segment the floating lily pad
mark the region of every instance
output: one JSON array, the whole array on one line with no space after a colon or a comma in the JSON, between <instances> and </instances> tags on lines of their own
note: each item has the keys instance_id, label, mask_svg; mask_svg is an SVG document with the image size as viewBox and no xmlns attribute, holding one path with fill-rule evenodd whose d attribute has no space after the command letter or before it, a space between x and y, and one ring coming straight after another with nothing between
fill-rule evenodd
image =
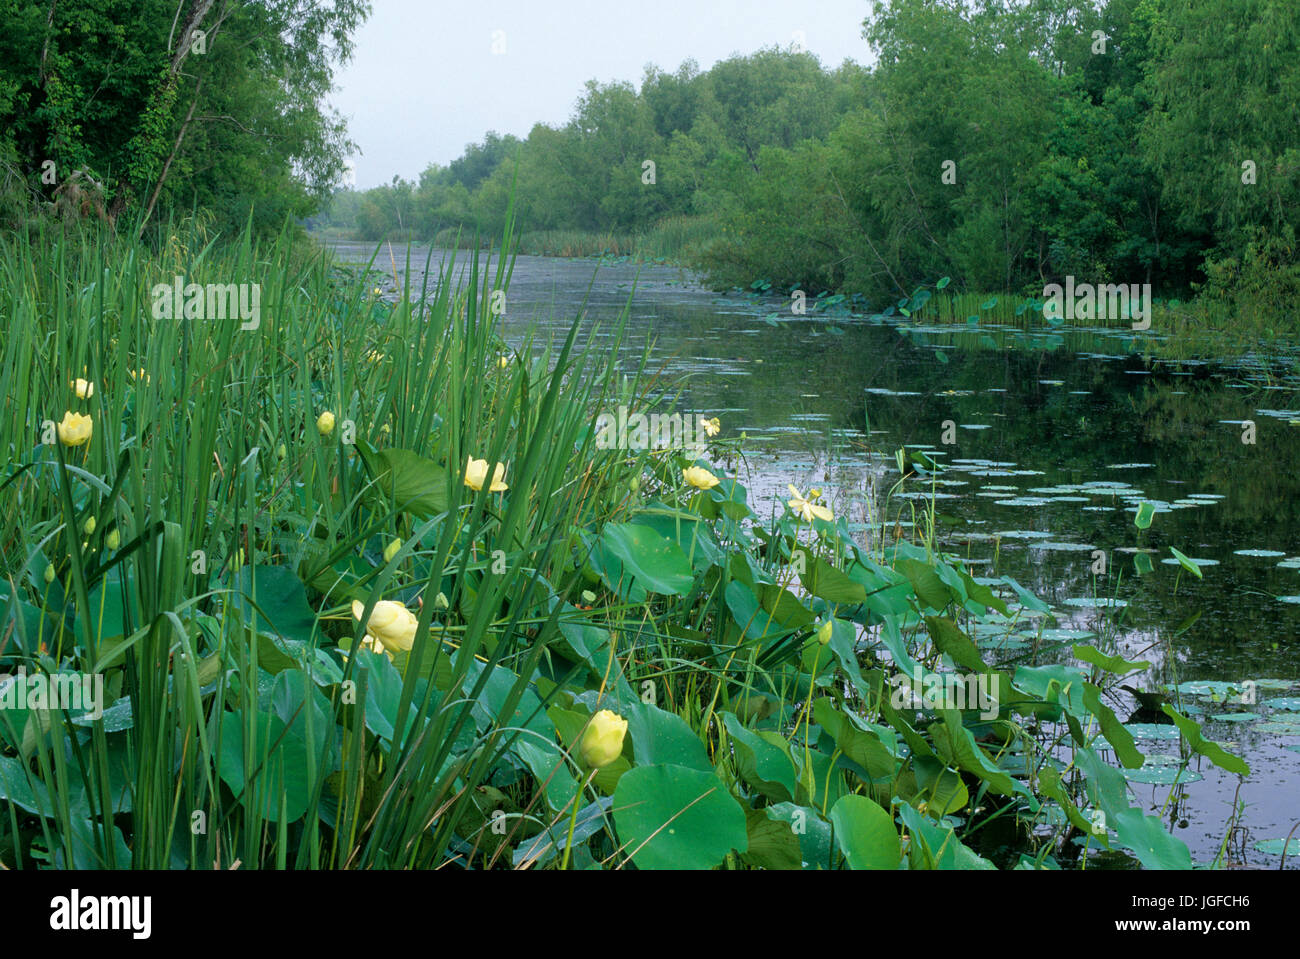
<instances>
[{"instance_id":1,"label":"floating lily pad","mask_svg":"<svg viewBox=\"0 0 1300 959\"><path fill-rule=\"evenodd\" d=\"M1270 708L1292 711L1300 711L1300 697L1278 697L1267 700L1266 703ZM1259 686L1258 681L1255 685Z\"/></svg>"},{"instance_id":2,"label":"floating lily pad","mask_svg":"<svg viewBox=\"0 0 1300 959\"><path fill-rule=\"evenodd\" d=\"M1300 595L1289 595L1287 596L1281 596L1276 598L1281 602L1291 604L1300 604Z\"/></svg>"},{"instance_id":3,"label":"floating lily pad","mask_svg":"<svg viewBox=\"0 0 1300 959\"><path fill-rule=\"evenodd\" d=\"M1135 739L1152 740L1176 740L1180 737L1177 727L1171 724L1131 723L1124 726Z\"/></svg>"},{"instance_id":4,"label":"floating lily pad","mask_svg":"<svg viewBox=\"0 0 1300 959\"><path fill-rule=\"evenodd\" d=\"M1175 783L1191 783L1203 780L1204 776L1200 772L1171 765L1162 765L1149 768L1145 766L1135 770L1123 770L1124 777L1130 782L1154 785L1171 785Z\"/></svg>"},{"instance_id":5,"label":"floating lily pad","mask_svg":"<svg viewBox=\"0 0 1300 959\"><path fill-rule=\"evenodd\" d=\"M1215 721L1235 723L1250 722L1259 721L1260 715L1252 712L1236 712L1234 713L1226 713L1212 714L1209 718Z\"/></svg>"},{"instance_id":6,"label":"floating lily pad","mask_svg":"<svg viewBox=\"0 0 1300 959\"><path fill-rule=\"evenodd\" d=\"M1064 628L1045 628L1041 634L1043 639L1052 642L1060 642L1076 641L1093 637L1097 634L1092 631L1088 630Z\"/></svg>"},{"instance_id":7,"label":"floating lily pad","mask_svg":"<svg viewBox=\"0 0 1300 959\"><path fill-rule=\"evenodd\" d=\"M1079 597L1064 600L1065 604L1077 608L1122 608L1128 605L1127 601L1121 599L1098 597Z\"/></svg>"},{"instance_id":8,"label":"floating lily pad","mask_svg":"<svg viewBox=\"0 0 1300 959\"><path fill-rule=\"evenodd\" d=\"M1183 682L1176 687L1177 691L1185 695L1202 696L1217 696L1224 699L1228 694L1241 691L1242 687L1239 683L1212 680L1193 680Z\"/></svg>"},{"instance_id":9,"label":"floating lily pad","mask_svg":"<svg viewBox=\"0 0 1300 959\"><path fill-rule=\"evenodd\" d=\"M1242 549L1234 551L1234 555L1253 557L1272 557L1285 556L1285 553L1281 551L1262 549Z\"/></svg>"},{"instance_id":10,"label":"floating lily pad","mask_svg":"<svg viewBox=\"0 0 1300 959\"><path fill-rule=\"evenodd\" d=\"M1273 734L1291 736L1300 736L1300 722L1267 721L1259 723L1253 728L1258 731Z\"/></svg>"},{"instance_id":11,"label":"floating lily pad","mask_svg":"<svg viewBox=\"0 0 1300 959\"><path fill-rule=\"evenodd\" d=\"M1144 768L1148 766L1155 766L1182 765L1185 761L1182 757L1175 754L1165 753L1149 753L1145 755Z\"/></svg>"},{"instance_id":12,"label":"floating lily pad","mask_svg":"<svg viewBox=\"0 0 1300 959\"><path fill-rule=\"evenodd\" d=\"M1294 837L1288 842L1286 838L1280 838L1258 841L1253 845L1256 850L1269 855L1281 856L1285 850L1287 856L1300 855L1300 838Z\"/></svg>"}]
</instances>

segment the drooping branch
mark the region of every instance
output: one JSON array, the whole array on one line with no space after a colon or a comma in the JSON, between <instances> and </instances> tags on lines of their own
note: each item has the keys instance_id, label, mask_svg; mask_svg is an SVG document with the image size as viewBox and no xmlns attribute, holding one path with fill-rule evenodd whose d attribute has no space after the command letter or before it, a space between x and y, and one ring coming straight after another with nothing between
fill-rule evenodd
<instances>
[{"instance_id":1,"label":"drooping branch","mask_svg":"<svg viewBox=\"0 0 1300 959\"><path fill-rule=\"evenodd\" d=\"M148 199L144 214L141 219L137 238L142 235L145 227L150 219L170 170L173 162L179 151L186 132L193 118L199 99L202 83L202 77L197 81L194 95L185 118L181 125L171 151L165 161L161 172Z\"/></svg>"}]
</instances>

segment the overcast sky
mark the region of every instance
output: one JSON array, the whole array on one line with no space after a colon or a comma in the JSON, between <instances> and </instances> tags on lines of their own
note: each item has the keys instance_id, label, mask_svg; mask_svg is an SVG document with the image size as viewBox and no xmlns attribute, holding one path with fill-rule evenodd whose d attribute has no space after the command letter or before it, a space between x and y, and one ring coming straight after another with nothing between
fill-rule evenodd
<instances>
[{"instance_id":1,"label":"overcast sky","mask_svg":"<svg viewBox=\"0 0 1300 959\"><path fill-rule=\"evenodd\" d=\"M735 53L747 54L774 44L785 48L797 40L830 68L847 58L866 63L869 57L861 26L870 8L869 0L475 0L372 0L373 14L356 34L354 58L337 73L332 105L348 119L350 135L362 152L353 158L357 186L365 188L389 181L396 174L412 180L431 162L446 164L490 130L525 137L537 121L558 125L567 120L586 80L639 82L647 63L674 71L684 59L694 58L703 70Z\"/></svg>"}]
</instances>

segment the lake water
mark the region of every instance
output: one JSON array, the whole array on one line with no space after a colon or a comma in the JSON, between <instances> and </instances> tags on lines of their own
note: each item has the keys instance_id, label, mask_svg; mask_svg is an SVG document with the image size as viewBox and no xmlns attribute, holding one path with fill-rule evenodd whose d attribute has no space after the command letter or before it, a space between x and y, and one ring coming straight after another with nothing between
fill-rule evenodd
<instances>
[{"instance_id":1,"label":"lake water","mask_svg":"<svg viewBox=\"0 0 1300 959\"><path fill-rule=\"evenodd\" d=\"M1049 326L1040 320L1024 329L929 327L899 318L835 315L792 316L787 301L712 293L677 268L520 256L515 263L505 314L506 339L565 334L576 315L611 328L632 294L626 362L633 367L649 337L651 365L687 382L676 411L719 416L726 437L747 433L748 461L732 467L758 507L773 508L788 484L823 487L838 515L903 533L934 496L944 546L970 561L975 575L1011 575L1054 607L1058 623L1039 642L1088 642L1156 665L1126 682L1148 691L1183 683L1183 703L1215 738L1253 767L1238 796L1248 805L1229 847L1231 861L1276 869L1278 857L1255 849L1256 841L1284 838L1300 812L1300 376L1259 361L1227 367L1147 362L1131 332ZM1133 797L1164 817L1200 863L1215 858L1231 813L1238 778L1195 758L1190 768L1201 776L1166 806L1169 786L1133 781ZM900 447L923 448L947 468L934 479L914 475L889 497L900 477L893 455ZM1024 634L983 647L992 662L1032 656L1037 629L1027 622ZM1135 778L1161 774L1153 758L1177 753L1177 740L1139 739L1149 764ZM1220 685L1248 682L1257 683L1255 704L1215 702ZM368 261L374 246L344 243L334 247L344 260ZM1132 521L1140 501L1158 508L1151 527L1141 534ZM1200 580L1178 566L1170 546L1201 562ZM1109 703L1123 719L1137 708L1125 692ZM427 249L414 248L411 261L423 267ZM1173 727L1139 729L1161 738ZM375 264L391 271L386 249Z\"/></svg>"}]
</instances>

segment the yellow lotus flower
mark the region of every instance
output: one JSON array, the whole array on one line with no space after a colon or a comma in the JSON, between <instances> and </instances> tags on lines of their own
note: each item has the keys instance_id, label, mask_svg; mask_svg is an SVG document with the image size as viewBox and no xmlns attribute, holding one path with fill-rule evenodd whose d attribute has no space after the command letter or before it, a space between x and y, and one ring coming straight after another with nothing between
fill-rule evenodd
<instances>
[{"instance_id":1,"label":"yellow lotus flower","mask_svg":"<svg viewBox=\"0 0 1300 959\"><path fill-rule=\"evenodd\" d=\"M327 436L333 431L335 424L335 418L333 413L329 411L325 411L318 416L317 425L317 429L323 436Z\"/></svg>"},{"instance_id":2,"label":"yellow lotus flower","mask_svg":"<svg viewBox=\"0 0 1300 959\"><path fill-rule=\"evenodd\" d=\"M380 601L376 603L366 626L366 631L369 636L378 641L388 650L408 651L413 647L418 625L418 618L401 603L392 601ZM352 605L353 616L360 621L365 609L365 604L355 600Z\"/></svg>"},{"instance_id":3,"label":"yellow lotus flower","mask_svg":"<svg viewBox=\"0 0 1300 959\"><path fill-rule=\"evenodd\" d=\"M82 446L89 442L92 436L94 423L91 416L77 413L67 410L62 420L56 427L59 440L63 445L71 447Z\"/></svg>"},{"instance_id":4,"label":"yellow lotus flower","mask_svg":"<svg viewBox=\"0 0 1300 959\"><path fill-rule=\"evenodd\" d=\"M54 565L51 563L48 564L43 577L46 584L51 584L55 579L57 574Z\"/></svg>"},{"instance_id":5,"label":"yellow lotus flower","mask_svg":"<svg viewBox=\"0 0 1300 959\"><path fill-rule=\"evenodd\" d=\"M808 498L804 497L797 488L788 483L788 488L794 498L788 500L789 508L806 522L811 522L814 517L827 521L833 520L833 513L829 508L815 504L815 500L820 499L820 490L811 490Z\"/></svg>"},{"instance_id":6,"label":"yellow lotus flower","mask_svg":"<svg viewBox=\"0 0 1300 959\"><path fill-rule=\"evenodd\" d=\"M597 769L608 765L620 757L629 722L610 710L600 710L592 718L583 735L580 747L581 756L585 764L590 768Z\"/></svg>"},{"instance_id":7,"label":"yellow lotus flower","mask_svg":"<svg viewBox=\"0 0 1300 959\"><path fill-rule=\"evenodd\" d=\"M504 369L508 368L509 364L509 358L506 356L501 356L498 361L499 368Z\"/></svg>"},{"instance_id":8,"label":"yellow lotus flower","mask_svg":"<svg viewBox=\"0 0 1300 959\"><path fill-rule=\"evenodd\" d=\"M707 437L712 437L716 435L720 432L720 422L719 418L715 417L714 418L701 421Z\"/></svg>"},{"instance_id":9,"label":"yellow lotus flower","mask_svg":"<svg viewBox=\"0 0 1300 959\"><path fill-rule=\"evenodd\" d=\"M80 378L74 380L71 384L78 398L83 399L90 399L94 394L95 388L93 382Z\"/></svg>"},{"instance_id":10,"label":"yellow lotus flower","mask_svg":"<svg viewBox=\"0 0 1300 959\"><path fill-rule=\"evenodd\" d=\"M97 524L94 516L90 516L83 522L83 532L88 536L92 534L96 528Z\"/></svg>"},{"instance_id":11,"label":"yellow lotus flower","mask_svg":"<svg viewBox=\"0 0 1300 959\"><path fill-rule=\"evenodd\" d=\"M691 467L683 470L684 480L690 485L702 490L708 490L719 485L720 481L717 477L707 470L701 467Z\"/></svg>"},{"instance_id":12,"label":"yellow lotus flower","mask_svg":"<svg viewBox=\"0 0 1300 959\"><path fill-rule=\"evenodd\" d=\"M488 464L486 460L476 460L469 456L464 479L464 484L477 491L482 489L487 477ZM501 492L507 490L508 486L504 481L505 465L497 462L490 487L490 492Z\"/></svg>"},{"instance_id":13,"label":"yellow lotus flower","mask_svg":"<svg viewBox=\"0 0 1300 959\"><path fill-rule=\"evenodd\" d=\"M832 638L834 621L831 619L827 619L818 630L818 639L820 644L824 646L828 644Z\"/></svg>"},{"instance_id":14,"label":"yellow lotus flower","mask_svg":"<svg viewBox=\"0 0 1300 959\"><path fill-rule=\"evenodd\" d=\"M390 562L397 553L402 548L402 540L399 538L394 540L384 549L383 554L385 562Z\"/></svg>"},{"instance_id":15,"label":"yellow lotus flower","mask_svg":"<svg viewBox=\"0 0 1300 959\"><path fill-rule=\"evenodd\" d=\"M107 535L105 539L105 544L110 551L116 551L120 544L120 532L116 529L112 529Z\"/></svg>"}]
</instances>

